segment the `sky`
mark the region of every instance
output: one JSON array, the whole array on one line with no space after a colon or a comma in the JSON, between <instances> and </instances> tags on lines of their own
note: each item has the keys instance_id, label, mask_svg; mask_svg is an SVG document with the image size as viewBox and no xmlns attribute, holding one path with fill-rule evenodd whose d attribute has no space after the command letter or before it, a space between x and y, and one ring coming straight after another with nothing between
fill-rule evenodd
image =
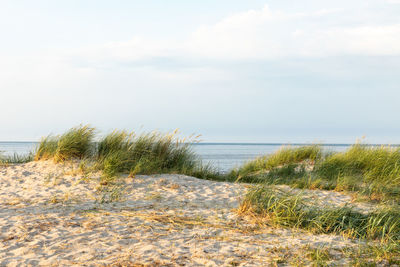
<instances>
[{"instance_id":1,"label":"sky","mask_svg":"<svg viewBox=\"0 0 400 267\"><path fill-rule=\"evenodd\" d=\"M50 133L57 134L79 124L89 124L96 127L101 135L115 129L143 131L157 130L165 132L179 128L182 135L201 134L204 142L293 142L351 143L361 138L371 143L400 143L400 0L359 0L345 1L307 0L299 1L219 0L187 1L179 0L115 1L93 0L0 0L0 141L34 141Z\"/></svg>"}]
</instances>

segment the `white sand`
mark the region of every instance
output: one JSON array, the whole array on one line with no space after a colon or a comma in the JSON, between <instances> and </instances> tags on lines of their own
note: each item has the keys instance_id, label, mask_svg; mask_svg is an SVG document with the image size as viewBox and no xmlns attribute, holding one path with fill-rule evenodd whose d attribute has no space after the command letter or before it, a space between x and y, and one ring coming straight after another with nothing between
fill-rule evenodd
<instances>
[{"instance_id":1,"label":"white sand","mask_svg":"<svg viewBox=\"0 0 400 267\"><path fill-rule=\"evenodd\" d=\"M134 178L123 178L118 186L99 188L98 174L86 178L74 173L72 165L56 165L50 162L32 162L30 163L0 167L0 266L53 265L58 266L185 266L265 266L272 262L284 260L285 255L299 253L304 246L327 246L334 250L353 245L353 242L334 235L317 235L286 229L277 229L257 226L236 215L235 211L246 190L246 185L209 181L181 175L138 176ZM349 202L351 198L339 193L323 193L322 198L328 198L339 205ZM318 198L318 190L313 193Z\"/></svg>"}]
</instances>

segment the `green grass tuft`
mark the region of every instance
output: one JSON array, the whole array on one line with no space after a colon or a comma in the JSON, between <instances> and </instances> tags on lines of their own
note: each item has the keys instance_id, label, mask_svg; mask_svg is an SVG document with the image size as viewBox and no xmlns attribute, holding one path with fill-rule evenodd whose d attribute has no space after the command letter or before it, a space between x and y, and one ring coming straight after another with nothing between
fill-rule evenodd
<instances>
[{"instance_id":1,"label":"green grass tuft","mask_svg":"<svg viewBox=\"0 0 400 267\"><path fill-rule=\"evenodd\" d=\"M158 132L147 133L139 135L134 135L133 133L119 132L113 132L105 137L99 142L98 149L98 165L100 169L103 169L105 176L110 177L114 176L122 172L129 172L132 176L139 174L169 173L173 172L186 174L194 171L199 168L200 163L197 157L193 152L189 143L185 142L185 139L179 139L176 132L169 134L162 134Z\"/></svg>"},{"instance_id":2,"label":"green grass tuft","mask_svg":"<svg viewBox=\"0 0 400 267\"><path fill-rule=\"evenodd\" d=\"M254 160L248 162L238 169L231 171L230 176L242 181L251 182L253 179L257 181L257 177L266 173L274 169L281 168L290 165L292 166L304 163L312 164L316 161L321 158L322 152L320 145L309 145L311 146L294 147L296 148L288 147L283 147L279 150L273 154L260 157Z\"/></svg>"},{"instance_id":3,"label":"green grass tuft","mask_svg":"<svg viewBox=\"0 0 400 267\"><path fill-rule=\"evenodd\" d=\"M42 140L36 152L35 160L41 160L52 159L56 162L62 162L66 160L79 159L86 159L92 162L89 166L94 169L103 171L104 179L109 181L120 174L127 173L133 176L137 174L176 173L190 175L201 178L205 178L219 180L223 180L224 176L208 165L203 165L198 157L194 153L192 149L191 143L196 142L195 138L179 138L177 132L163 134L159 132L144 133L138 135L124 131L114 131L104 137L97 143L93 142L95 135L95 129L88 126L80 126L71 129L61 136L48 136Z\"/></svg>"},{"instance_id":4,"label":"green grass tuft","mask_svg":"<svg viewBox=\"0 0 400 267\"><path fill-rule=\"evenodd\" d=\"M98 159L103 159L107 157L109 155L116 152L117 151L129 151L129 150L132 145L133 139L133 135L125 131L118 131L116 130L109 134L99 141L98 145L97 146L97 155Z\"/></svg>"},{"instance_id":5,"label":"green grass tuft","mask_svg":"<svg viewBox=\"0 0 400 267\"><path fill-rule=\"evenodd\" d=\"M400 199L400 148L394 148L386 146L378 147L367 146L359 144L355 144L346 151L334 153L323 153L320 147L316 146L308 146L296 148L285 148L273 154L259 158L249 162L240 168L236 170L231 171L230 176L231 180L237 180L243 182L274 184L286 184L298 188L319 189L356 192L362 197L366 197L371 200L384 201L389 200L391 201Z\"/></svg>"},{"instance_id":6,"label":"green grass tuft","mask_svg":"<svg viewBox=\"0 0 400 267\"><path fill-rule=\"evenodd\" d=\"M58 139L58 137L52 136L43 137L36 151L34 158L34 160L44 160L53 159L57 149Z\"/></svg>"},{"instance_id":7,"label":"green grass tuft","mask_svg":"<svg viewBox=\"0 0 400 267\"><path fill-rule=\"evenodd\" d=\"M0 165L14 164L18 164L25 163L32 161L34 157L33 153L27 153L29 154L22 155L14 154L10 156L5 156L0 154Z\"/></svg>"},{"instance_id":8,"label":"green grass tuft","mask_svg":"<svg viewBox=\"0 0 400 267\"><path fill-rule=\"evenodd\" d=\"M93 142L95 129L86 125L84 126L79 126L71 129L62 135L60 137L57 144L57 148L55 152L54 159L57 162L61 162L66 160L75 159L82 159L90 156L93 152Z\"/></svg>"},{"instance_id":9,"label":"green grass tuft","mask_svg":"<svg viewBox=\"0 0 400 267\"><path fill-rule=\"evenodd\" d=\"M66 160L77 159L82 159L86 157L90 157L92 155L94 147L94 143L93 142L95 129L87 125L81 126L76 127L72 128L61 136L48 136L42 139L36 152L35 156L35 160L43 160L52 159L56 162L62 162Z\"/></svg>"},{"instance_id":10,"label":"green grass tuft","mask_svg":"<svg viewBox=\"0 0 400 267\"><path fill-rule=\"evenodd\" d=\"M396 198L400 198L400 148L394 148L386 146L378 147L369 147L357 144L344 152L332 154L323 161L316 165L315 172L316 175L326 180L335 180L339 187L343 187L343 189L360 190L370 195L382 195L391 196Z\"/></svg>"},{"instance_id":11,"label":"green grass tuft","mask_svg":"<svg viewBox=\"0 0 400 267\"><path fill-rule=\"evenodd\" d=\"M398 207L390 207L378 210L368 214L364 214L349 207L344 207L336 208L311 206L304 200L300 194L294 195L276 190L266 186L260 185L250 190L241 204L240 211L244 213L252 213L262 218L266 218L268 222L274 225L284 226L305 229L315 233L332 233L345 235L349 237L372 239L377 239L381 241L400 241L400 211Z\"/></svg>"}]
</instances>

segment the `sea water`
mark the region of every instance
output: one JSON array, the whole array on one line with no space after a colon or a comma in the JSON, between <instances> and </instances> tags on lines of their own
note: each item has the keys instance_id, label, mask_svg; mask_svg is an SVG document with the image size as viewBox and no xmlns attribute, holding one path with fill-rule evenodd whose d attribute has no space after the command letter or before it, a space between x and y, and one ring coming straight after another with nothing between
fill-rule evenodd
<instances>
[{"instance_id":1,"label":"sea water","mask_svg":"<svg viewBox=\"0 0 400 267\"><path fill-rule=\"evenodd\" d=\"M226 172L233 168L237 167L246 162L260 156L270 154L278 150L283 146L287 146L289 145L293 147L299 146L301 144L278 144L230 143L199 143L195 144L192 144L194 152L201 158L204 163L210 164L222 172ZM0 142L0 152L4 155L11 155L15 154L22 155L34 151L38 144L37 142ZM343 151L350 146L346 144L335 144L333 145L324 145L324 150L331 151Z\"/></svg>"}]
</instances>

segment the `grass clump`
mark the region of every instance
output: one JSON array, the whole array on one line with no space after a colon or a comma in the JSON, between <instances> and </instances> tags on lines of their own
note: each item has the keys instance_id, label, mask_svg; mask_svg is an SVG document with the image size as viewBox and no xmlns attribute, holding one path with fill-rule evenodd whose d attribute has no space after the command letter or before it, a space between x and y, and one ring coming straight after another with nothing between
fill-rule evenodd
<instances>
[{"instance_id":1,"label":"grass clump","mask_svg":"<svg viewBox=\"0 0 400 267\"><path fill-rule=\"evenodd\" d=\"M109 155L118 151L127 151L129 150L132 143L133 135L125 131L118 131L116 130L106 136L98 142L97 147L97 158L99 159L103 159L107 157Z\"/></svg>"},{"instance_id":2,"label":"grass clump","mask_svg":"<svg viewBox=\"0 0 400 267\"><path fill-rule=\"evenodd\" d=\"M332 256L329 251L329 248L321 247L318 247L314 248L308 248L306 252L306 256L313 264L313 266L329 266L328 262L329 263L332 259Z\"/></svg>"},{"instance_id":3,"label":"grass clump","mask_svg":"<svg viewBox=\"0 0 400 267\"><path fill-rule=\"evenodd\" d=\"M292 147L283 147L279 150L273 154L260 157L254 160L250 161L238 169L231 171L230 176L234 179L243 181L248 182L255 182L259 181L260 176L272 170L288 167L289 166L291 168L285 170L293 169L299 165L301 165L304 163L314 164L314 162L321 158L322 152L320 145L308 145L310 146Z\"/></svg>"},{"instance_id":4,"label":"grass clump","mask_svg":"<svg viewBox=\"0 0 400 267\"><path fill-rule=\"evenodd\" d=\"M191 143L196 141L197 137L183 138L178 138L178 132L163 134L159 132L155 132L139 134L116 130L100 139L97 143L93 142L95 135L95 129L88 126L80 126L71 129L64 134L59 136L48 136L42 140L36 152L35 160L41 160L52 159L56 162L61 162L74 159L85 159L85 162L91 162L86 165L93 169L102 171L104 180L111 182L117 176L122 173L127 173L133 176L137 174L172 173L186 174L201 178L222 179L220 174L208 165L203 165L192 149Z\"/></svg>"},{"instance_id":5,"label":"grass clump","mask_svg":"<svg viewBox=\"0 0 400 267\"><path fill-rule=\"evenodd\" d=\"M93 151L93 145L94 133L95 129L86 125L84 126L79 126L71 129L62 135L60 137L57 144L57 148L55 152L54 158L56 162L61 162L67 160L76 158L81 159L85 157L89 157Z\"/></svg>"},{"instance_id":6,"label":"grass clump","mask_svg":"<svg viewBox=\"0 0 400 267\"><path fill-rule=\"evenodd\" d=\"M99 142L97 146L97 155L96 153L97 168L102 169L106 177L112 177L121 172L125 171L129 172L132 162L130 158L130 153L133 143L133 136L125 131L114 131L103 138Z\"/></svg>"},{"instance_id":7,"label":"grass clump","mask_svg":"<svg viewBox=\"0 0 400 267\"><path fill-rule=\"evenodd\" d=\"M307 146L295 148L284 148L273 154L262 157L249 162L240 168L231 172L230 179L244 182L274 184L286 184L298 188L319 189L356 192L361 197L365 197L370 200L380 201L395 200L400 200L400 148L394 148L387 146L376 147L359 144L355 144L347 150L343 152L331 153L323 153L321 146Z\"/></svg>"},{"instance_id":8,"label":"grass clump","mask_svg":"<svg viewBox=\"0 0 400 267\"><path fill-rule=\"evenodd\" d=\"M241 205L239 211L242 213L249 213L261 218L266 219L268 223L273 225L291 227L304 229L316 233L332 233L345 235L349 237L372 239L383 241L398 242L400 239L400 211L398 207L391 207L379 210L366 214L355 210L349 207L319 207L311 206L300 194L294 195L277 190L275 190L263 185L255 187L249 191Z\"/></svg>"},{"instance_id":9,"label":"grass clump","mask_svg":"<svg viewBox=\"0 0 400 267\"><path fill-rule=\"evenodd\" d=\"M35 156L35 160L41 160L52 159L56 162L62 162L66 160L77 159L82 159L86 157L90 157L94 147L93 142L95 129L87 125L72 128L61 136L49 136L42 139L36 152Z\"/></svg>"},{"instance_id":10,"label":"grass clump","mask_svg":"<svg viewBox=\"0 0 400 267\"><path fill-rule=\"evenodd\" d=\"M201 164L191 149L190 144L184 139L178 139L176 131L170 134L162 134L158 132L147 133L138 135L120 131L116 131L104 137L99 143L97 158L99 168L103 170L106 177L112 177L121 172L127 172L132 176L139 174L170 173L173 172L185 174L192 173L199 169Z\"/></svg>"},{"instance_id":11,"label":"grass clump","mask_svg":"<svg viewBox=\"0 0 400 267\"><path fill-rule=\"evenodd\" d=\"M46 160L53 159L55 155L57 148L58 141L58 137L53 136L49 136L42 138L41 142L40 142L35 154L34 159L35 160Z\"/></svg>"},{"instance_id":12,"label":"grass clump","mask_svg":"<svg viewBox=\"0 0 400 267\"><path fill-rule=\"evenodd\" d=\"M18 164L25 163L32 161L34 157L33 153L29 153L24 155L19 155L15 153L12 155L7 156L3 155L0 152L0 165L14 164Z\"/></svg>"},{"instance_id":13,"label":"grass clump","mask_svg":"<svg viewBox=\"0 0 400 267\"><path fill-rule=\"evenodd\" d=\"M393 148L388 146L372 147L356 144L344 152L332 154L315 166L315 174L323 179L336 182L339 189L361 191L366 194L372 196L380 195L384 197L389 197L400 198L400 148Z\"/></svg>"},{"instance_id":14,"label":"grass clump","mask_svg":"<svg viewBox=\"0 0 400 267\"><path fill-rule=\"evenodd\" d=\"M351 266L396 266L400 265L400 242L390 242L392 243L374 244L369 244L365 246L360 246L357 248L346 248L342 250L343 256L351 259Z\"/></svg>"}]
</instances>

